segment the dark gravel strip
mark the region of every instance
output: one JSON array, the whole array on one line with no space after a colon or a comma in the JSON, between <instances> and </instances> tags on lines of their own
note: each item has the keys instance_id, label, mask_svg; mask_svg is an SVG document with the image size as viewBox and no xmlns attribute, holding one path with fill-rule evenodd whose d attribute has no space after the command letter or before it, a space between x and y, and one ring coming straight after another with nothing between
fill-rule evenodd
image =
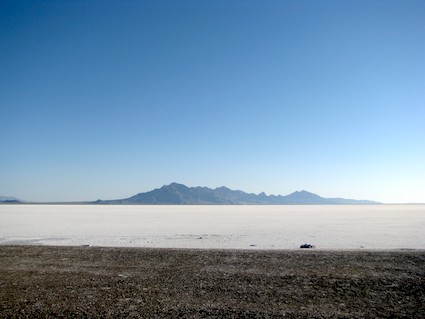
<instances>
[{"instance_id":1,"label":"dark gravel strip","mask_svg":"<svg viewBox=\"0 0 425 319\"><path fill-rule=\"evenodd\" d=\"M425 319L425 252L418 250L394 251L322 251L318 250L294 251L257 251L120 248L24 246L0 246L0 318L418 318Z\"/></svg>"}]
</instances>

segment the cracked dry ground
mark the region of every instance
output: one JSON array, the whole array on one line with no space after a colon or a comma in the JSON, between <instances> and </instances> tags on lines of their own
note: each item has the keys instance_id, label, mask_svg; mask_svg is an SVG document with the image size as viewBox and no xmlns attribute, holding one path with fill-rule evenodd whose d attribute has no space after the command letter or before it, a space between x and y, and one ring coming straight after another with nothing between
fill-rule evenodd
<instances>
[{"instance_id":1,"label":"cracked dry ground","mask_svg":"<svg viewBox=\"0 0 425 319\"><path fill-rule=\"evenodd\" d=\"M0 318L242 318L425 318L425 251L254 251L121 248L21 246L0 246Z\"/></svg>"}]
</instances>

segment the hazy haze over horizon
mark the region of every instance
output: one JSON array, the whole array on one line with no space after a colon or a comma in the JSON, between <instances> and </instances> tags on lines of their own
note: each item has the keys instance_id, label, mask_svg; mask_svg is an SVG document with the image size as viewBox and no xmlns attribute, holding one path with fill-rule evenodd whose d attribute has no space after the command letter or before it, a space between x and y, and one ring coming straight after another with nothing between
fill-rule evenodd
<instances>
[{"instance_id":1,"label":"hazy haze over horizon","mask_svg":"<svg viewBox=\"0 0 425 319\"><path fill-rule=\"evenodd\" d=\"M1 1L0 6L0 144L0 195L17 197L30 201L77 201L124 198L174 182L182 183L188 186L227 187L251 193L286 194L303 189L322 196L372 200L388 203L425 203L425 1L188 1Z\"/></svg>"}]
</instances>

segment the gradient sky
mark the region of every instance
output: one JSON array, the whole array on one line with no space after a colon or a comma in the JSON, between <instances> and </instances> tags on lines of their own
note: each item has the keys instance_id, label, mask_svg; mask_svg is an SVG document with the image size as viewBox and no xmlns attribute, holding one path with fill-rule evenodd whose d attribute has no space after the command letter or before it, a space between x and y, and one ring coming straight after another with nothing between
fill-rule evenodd
<instances>
[{"instance_id":1,"label":"gradient sky","mask_svg":"<svg viewBox=\"0 0 425 319\"><path fill-rule=\"evenodd\" d=\"M36 201L67 201L123 198L173 182L179 182L191 186L228 187L249 192L285 195L303 189L328 197L368 199L386 202L425 202L425 1L167 1L0 1L0 194Z\"/></svg>"}]
</instances>

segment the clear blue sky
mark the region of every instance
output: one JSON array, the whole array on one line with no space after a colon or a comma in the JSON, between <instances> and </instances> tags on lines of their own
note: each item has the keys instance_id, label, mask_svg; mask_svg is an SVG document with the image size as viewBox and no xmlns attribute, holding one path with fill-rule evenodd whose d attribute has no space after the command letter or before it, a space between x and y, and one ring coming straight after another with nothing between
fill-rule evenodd
<instances>
[{"instance_id":1,"label":"clear blue sky","mask_svg":"<svg viewBox=\"0 0 425 319\"><path fill-rule=\"evenodd\" d=\"M172 1L0 1L0 194L38 201L87 200L123 198L177 181L190 186L228 187L256 193L286 194L303 189L328 197L339 197L376 200L386 202L425 202L425 1Z\"/></svg>"}]
</instances>

